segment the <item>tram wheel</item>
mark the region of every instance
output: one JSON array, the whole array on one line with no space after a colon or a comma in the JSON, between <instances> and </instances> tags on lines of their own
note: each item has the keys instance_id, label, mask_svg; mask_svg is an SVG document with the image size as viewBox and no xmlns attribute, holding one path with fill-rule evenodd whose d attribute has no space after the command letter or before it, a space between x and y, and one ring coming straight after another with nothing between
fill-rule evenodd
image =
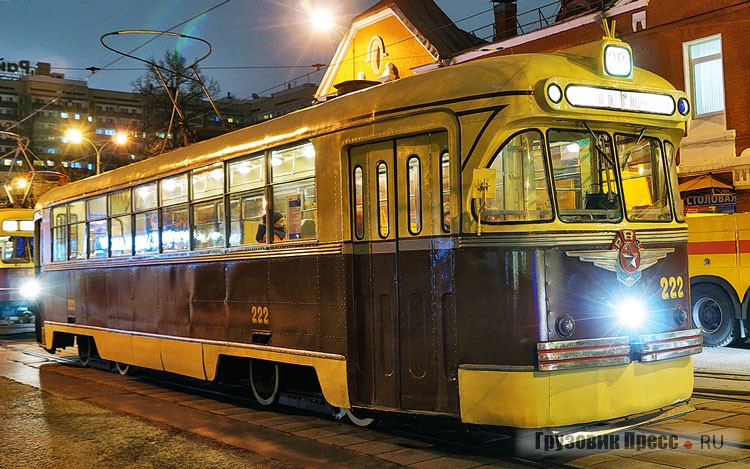
<instances>
[{"instance_id":1,"label":"tram wheel","mask_svg":"<svg viewBox=\"0 0 750 469\"><path fill-rule=\"evenodd\" d=\"M708 347L722 347L734 341L736 323L733 303L727 293L720 287L707 283L700 283L691 287L692 307L692 316L695 326L702 328L703 344Z\"/></svg>"},{"instance_id":2,"label":"tram wheel","mask_svg":"<svg viewBox=\"0 0 750 469\"><path fill-rule=\"evenodd\" d=\"M374 425L376 422L376 420L372 418L361 418L355 415L352 409L342 409L350 421L355 425L361 427L368 427Z\"/></svg>"},{"instance_id":3,"label":"tram wheel","mask_svg":"<svg viewBox=\"0 0 750 469\"><path fill-rule=\"evenodd\" d=\"M262 360L253 359L250 363L250 384L253 395L260 404L265 406L273 404L277 397L279 388L279 374L278 365L274 363Z\"/></svg>"},{"instance_id":4,"label":"tram wheel","mask_svg":"<svg viewBox=\"0 0 750 469\"><path fill-rule=\"evenodd\" d=\"M127 375L131 373L131 367L130 365L118 362L115 362L115 367L119 374L125 376L123 375Z\"/></svg>"},{"instance_id":5,"label":"tram wheel","mask_svg":"<svg viewBox=\"0 0 750 469\"><path fill-rule=\"evenodd\" d=\"M83 367L88 367L92 356L92 347L91 338L87 336L77 336L77 342L78 354L80 362Z\"/></svg>"}]
</instances>

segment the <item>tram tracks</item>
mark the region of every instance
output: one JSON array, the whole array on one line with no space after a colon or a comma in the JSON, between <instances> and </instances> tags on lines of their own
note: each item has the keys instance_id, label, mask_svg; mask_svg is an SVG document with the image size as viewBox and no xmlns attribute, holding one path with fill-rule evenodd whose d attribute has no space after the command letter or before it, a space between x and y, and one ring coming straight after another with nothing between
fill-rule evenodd
<instances>
[{"instance_id":1,"label":"tram tracks","mask_svg":"<svg viewBox=\"0 0 750 469\"><path fill-rule=\"evenodd\" d=\"M513 455L515 448L512 433L480 429L444 418L409 415L390 415L381 419L378 424L360 430L382 434L377 438L398 439L396 445L404 449L435 451L453 455L459 455L499 460L537 468L570 468L571 466L547 461L535 460ZM311 415L324 420L338 419L330 413L326 415L318 412L310 412L303 408L279 405L261 406L253 398L244 396L250 389L236 384L210 383L185 377L147 370L136 371L136 376L152 384L187 393L231 403L259 411L269 412L283 416L296 415L307 416ZM341 425L352 425L342 420Z\"/></svg>"},{"instance_id":2,"label":"tram tracks","mask_svg":"<svg viewBox=\"0 0 750 469\"><path fill-rule=\"evenodd\" d=\"M728 401L734 401L744 403L750 403L750 376L738 373L697 371L694 373L695 379L695 383L693 397L707 398Z\"/></svg>"}]
</instances>

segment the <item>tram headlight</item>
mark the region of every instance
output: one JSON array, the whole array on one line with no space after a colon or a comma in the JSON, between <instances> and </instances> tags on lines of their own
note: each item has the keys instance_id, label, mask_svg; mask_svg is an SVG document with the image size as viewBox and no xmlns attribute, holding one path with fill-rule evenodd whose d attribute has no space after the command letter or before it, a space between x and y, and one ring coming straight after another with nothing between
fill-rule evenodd
<instances>
[{"instance_id":1,"label":"tram headlight","mask_svg":"<svg viewBox=\"0 0 750 469\"><path fill-rule=\"evenodd\" d=\"M637 327L643 323L646 317L646 309L644 305L641 301L633 299L624 301L619 307L618 313L620 325L627 327L632 328Z\"/></svg>"},{"instance_id":2,"label":"tram headlight","mask_svg":"<svg viewBox=\"0 0 750 469\"><path fill-rule=\"evenodd\" d=\"M25 298L31 300L35 299L40 291L40 286L36 279L29 279L22 283L19 289L21 295Z\"/></svg>"}]
</instances>

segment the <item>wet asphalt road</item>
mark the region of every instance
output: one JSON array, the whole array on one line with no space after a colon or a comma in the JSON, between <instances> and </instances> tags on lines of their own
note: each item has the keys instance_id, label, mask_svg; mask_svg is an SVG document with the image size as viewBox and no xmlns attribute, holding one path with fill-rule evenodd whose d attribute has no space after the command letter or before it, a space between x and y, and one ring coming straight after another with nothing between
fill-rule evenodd
<instances>
[{"instance_id":1,"label":"wet asphalt road","mask_svg":"<svg viewBox=\"0 0 750 469\"><path fill-rule=\"evenodd\" d=\"M0 468L198 468L385 467L404 466L424 468L453 467L529 467L525 464L469 455L443 455L428 444L359 429L323 418L316 418L294 413L287 415L237 407L184 393L177 393L112 373L52 363L30 338L18 346L39 354L25 354L0 346ZM579 456L557 453L545 458L551 466L611 468L627 466L638 467L708 467L723 463L722 467L750 467L750 446L741 442L750 441L749 402L725 402L702 398L694 400L699 410L685 417L651 427L652 431L677 435L686 446L690 435L710 431L739 443L739 447L728 446L718 451L677 450L657 451L615 451ZM723 371L749 376L750 344L735 344L730 348L708 349L694 358L696 371ZM712 381L702 377L701 384ZM74 347L65 353L75 354Z\"/></svg>"},{"instance_id":2,"label":"wet asphalt road","mask_svg":"<svg viewBox=\"0 0 750 469\"><path fill-rule=\"evenodd\" d=\"M5 468L176 468L291 468L295 466L245 450L226 445L163 425L157 425L126 414L117 413L99 406L76 400L70 400L46 393L30 392L29 386L0 377L0 388L4 392L0 401L0 433L2 441L0 452L0 467Z\"/></svg>"},{"instance_id":3,"label":"wet asphalt road","mask_svg":"<svg viewBox=\"0 0 750 469\"><path fill-rule=\"evenodd\" d=\"M228 445L162 424L145 420L131 414L119 412L79 399L63 397L61 392L40 392L32 386L34 380L45 381L40 369L47 361L42 358L23 355L0 347L0 374L12 376L15 380L0 376L0 468L53 468L57 469L106 468L292 468L297 466L244 449ZM85 389L83 380L81 388L72 391L79 396L97 391ZM9 340L6 335L0 339L3 343ZM58 389L51 382L50 389ZM26 366L18 367L20 361Z\"/></svg>"}]
</instances>

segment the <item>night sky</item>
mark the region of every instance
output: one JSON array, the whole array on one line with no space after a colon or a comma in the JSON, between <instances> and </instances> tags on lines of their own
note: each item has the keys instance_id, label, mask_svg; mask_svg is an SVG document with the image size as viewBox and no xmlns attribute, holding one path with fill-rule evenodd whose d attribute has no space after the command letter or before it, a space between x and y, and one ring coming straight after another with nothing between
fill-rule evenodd
<instances>
[{"instance_id":1,"label":"night sky","mask_svg":"<svg viewBox=\"0 0 750 469\"><path fill-rule=\"evenodd\" d=\"M0 0L0 54L1 62L50 62L53 72L64 73L67 79L87 79L90 88L132 91L131 82L144 74L145 64L107 50L100 42L100 37L111 32L127 30L168 30L182 23L172 31L207 40L213 48L211 55L199 64L204 76L215 79L220 85L220 97L229 93L238 98L246 98L254 93L266 95L281 89L275 86L299 77L294 84L309 82L319 83L323 72L312 73L312 64L330 62L340 39L353 17L375 4L375 0L169 0ZM487 0L437 0L437 4L463 29L472 30L492 24L491 2ZM191 61L205 54L208 50L201 42L162 36L132 53L138 57L163 59L165 50L176 47ZM327 3L337 16L338 31L327 33L315 32L309 22L309 11ZM119 50L129 51L157 36L128 34L107 37L107 44ZM491 28L485 28L476 33L481 36L491 35ZM87 67L103 69L92 76ZM186 21L211 8L208 13L190 21Z\"/></svg>"}]
</instances>

